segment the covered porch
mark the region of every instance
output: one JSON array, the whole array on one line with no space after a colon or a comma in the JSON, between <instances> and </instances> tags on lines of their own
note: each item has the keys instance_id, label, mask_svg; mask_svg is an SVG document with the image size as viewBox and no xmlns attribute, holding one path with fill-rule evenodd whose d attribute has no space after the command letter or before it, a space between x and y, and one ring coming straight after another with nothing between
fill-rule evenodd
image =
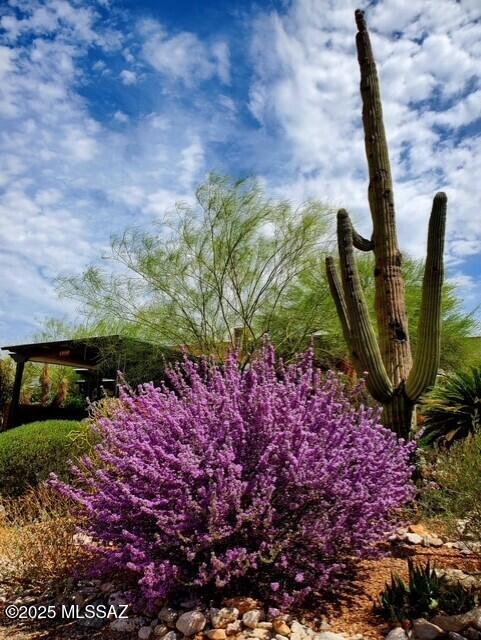
<instances>
[{"instance_id":1,"label":"covered porch","mask_svg":"<svg viewBox=\"0 0 481 640\"><path fill-rule=\"evenodd\" d=\"M2 347L16 363L16 368L11 400L3 425L2 431L18 425L37 420L56 419L83 419L87 414L87 397L91 402L105 395L115 395L118 390L118 371L126 373L130 365L149 356L156 349L151 345L117 335L105 336L6 346ZM42 406L41 404L21 404L20 400L24 370L27 362L66 366L75 368L78 375L81 394L85 397L85 407Z\"/></svg>"}]
</instances>

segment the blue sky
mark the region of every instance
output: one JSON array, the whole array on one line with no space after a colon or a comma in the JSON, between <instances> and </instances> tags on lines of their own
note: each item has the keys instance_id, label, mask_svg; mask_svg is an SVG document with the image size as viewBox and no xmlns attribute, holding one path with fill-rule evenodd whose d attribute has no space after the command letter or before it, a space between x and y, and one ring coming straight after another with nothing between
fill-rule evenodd
<instances>
[{"instance_id":1,"label":"blue sky","mask_svg":"<svg viewBox=\"0 0 481 640\"><path fill-rule=\"evenodd\" d=\"M0 343L25 342L38 330L44 317L76 318L75 303L57 298L55 276L79 271L108 252L109 236L129 225L150 227L179 200L191 201L194 190L210 170L236 175L257 174L270 194L300 203L310 197L350 209L361 230L368 236L367 175L360 116L359 75L355 53L353 9L357 6L366 9L381 78L386 123L391 149L401 249L417 257L424 256L427 221L434 192L443 188L449 195L449 215L446 258L450 277L458 282L468 310L480 305L481 243L480 187L481 173L481 6L478 0L383 0L371 3L346 0L294 0L290 1L192 0L10 0L0 4L0 289Z\"/></svg>"}]
</instances>

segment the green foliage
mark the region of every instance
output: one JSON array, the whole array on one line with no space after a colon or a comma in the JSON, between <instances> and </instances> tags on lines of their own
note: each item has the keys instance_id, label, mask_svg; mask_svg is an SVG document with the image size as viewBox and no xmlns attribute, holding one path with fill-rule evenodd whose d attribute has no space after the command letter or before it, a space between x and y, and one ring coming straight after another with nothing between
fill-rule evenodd
<instances>
[{"instance_id":1,"label":"green foliage","mask_svg":"<svg viewBox=\"0 0 481 640\"><path fill-rule=\"evenodd\" d=\"M460 520L465 524L463 533L467 541L474 540L481 541L481 429L477 433L457 442L448 450L436 456L430 484L428 489L422 493L422 506L429 516L437 516L444 520L447 527L459 536L458 525Z\"/></svg>"},{"instance_id":2,"label":"green foliage","mask_svg":"<svg viewBox=\"0 0 481 640\"><path fill-rule=\"evenodd\" d=\"M46 480L50 473L54 472L67 480L69 476L69 467L68 460L76 458L91 449L90 427L87 423L74 421L50 420L48 421L36 422L20 426L0 434L0 494L7 495L19 495L25 492L28 488Z\"/></svg>"},{"instance_id":3,"label":"green foliage","mask_svg":"<svg viewBox=\"0 0 481 640\"><path fill-rule=\"evenodd\" d=\"M454 441L465 438L479 430L481 425L481 368L473 368L469 371L447 374L424 400L425 429L422 436L422 442L429 444L435 443L439 445L450 446Z\"/></svg>"},{"instance_id":4,"label":"green foliage","mask_svg":"<svg viewBox=\"0 0 481 640\"><path fill-rule=\"evenodd\" d=\"M429 560L425 566L408 561L408 567L409 575L407 584L398 574L391 575L391 583L387 584L380 597L376 610L379 615L385 619L394 622L398 622L423 617L429 618L439 611L449 615L462 613L471 609L477 604L477 597L474 590L466 588L459 584L454 584L450 582L443 576L438 575Z\"/></svg>"},{"instance_id":5,"label":"green foliage","mask_svg":"<svg viewBox=\"0 0 481 640\"><path fill-rule=\"evenodd\" d=\"M111 255L112 268L88 268L82 276L64 278L59 282L61 293L78 301L84 320L72 327L54 320L47 323L39 338L48 339L118 334L161 345L196 345L199 352L225 351L225 345L233 339L234 328L244 327L246 339L252 348L266 331L286 359L306 348L313 334L317 334L317 356L329 366L348 354L324 271L324 257L331 244L331 221L328 208L314 201L296 209L286 202L269 200L254 180L237 181L212 175L196 192L196 206L191 208L182 203L151 233L129 230L113 240ZM475 320L463 313L453 285L445 284L443 290L443 352L441 366L448 370L466 359L466 337L474 330ZM411 334L415 338L420 309L423 263L405 258L404 263ZM358 263L362 285L374 317L374 267L372 257L361 253Z\"/></svg>"},{"instance_id":6,"label":"green foliage","mask_svg":"<svg viewBox=\"0 0 481 640\"><path fill-rule=\"evenodd\" d=\"M110 271L91 266L80 278L73 277L62 280L62 289L65 294L81 301L85 313L95 324L102 323L112 326L122 325L122 334L169 345L194 345L203 352L225 351L225 343L232 342L235 328L240 327L245 331L245 345L255 346L270 327L280 302L293 283L312 266L312 261L323 248L327 226L325 207L313 201L295 210L287 201L274 201L266 198L258 183L252 180L236 181L212 175L197 191L195 208L179 203L174 214L166 217L154 234L131 229L113 240L111 259L117 265Z\"/></svg>"}]
</instances>

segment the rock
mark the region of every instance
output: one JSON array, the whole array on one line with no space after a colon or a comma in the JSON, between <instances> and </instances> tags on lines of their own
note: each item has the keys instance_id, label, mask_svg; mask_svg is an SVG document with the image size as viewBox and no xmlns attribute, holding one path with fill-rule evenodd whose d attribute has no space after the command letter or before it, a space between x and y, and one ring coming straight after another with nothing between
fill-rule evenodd
<instances>
[{"instance_id":1,"label":"rock","mask_svg":"<svg viewBox=\"0 0 481 640\"><path fill-rule=\"evenodd\" d=\"M477 607L466 613L449 616L438 614L432 620L432 622L446 632L454 632L459 633L464 631L467 627L472 626L481 631L481 607Z\"/></svg>"},{"instance_id":2,"label":"rock","mask_svg":"<svg viewBox=\"0 0 481 640\"><path fill-rule=\"evenodd\" d=\"M273 626L272 622L266 621L262 621L258 623L258 628L270 630L272 630Z\"/></svg>"},{"instance_id":3,"label":"rock","mask_svg":"<svg viewBox=\"0 0 481 640\"><path fill-rule=\"evenodd\" d=\"M220 609L210 608L210 617L213 628L227 628L227 625L234 622L238 619L240 612L238 608L234 607L224 607Z\"/></svg>"},{"instance_id":4,"label":"rock","mask_svg":"<svg viewBox=\"0 0 481 640\"><path fill-rule=\"evenodd\" d=\"M231 635L236 634L241 632L242 628L242 621L238 619L234 622L227 624L226 629L226 631L227 635Z\"/></svg>"},{"instance_id":5,"label":"rock","mask_svg":"<svg viewBox=\"0 0 481 640\"><path fill-rule=\"evenodd\" d=\"M463 631L463 634L467 640L481 640L481 631L479 631L471 627L469 627Z\"/></svg>"},{"instance_id":6,"label":"rock","mask_svg":"<svg viewBox=\"0 0 481 640\"><path fill-rule=\"evenodd\" d=\"M315 635L314 638L317 640L345 640L345 638L343 635L328 631L326 631Z\"/></svg>"},{"instance_id":7,"label":"rock","mask_svg":"<svg viewBox=\"0 0 481 640\"><path fill-rule=\"evenodd\" d=\"M481 588L481 579L479 576L467 574L462 571L458 569L453 569L449 568L447 569L437 569L436 571L437 575L445 578L449 583L454 584L460 584L468 589L473 588Z\"/></svg>"},{"instance_id":8,"label":"rock","mask_svg":"<svg viewBox=\"0 0 481 640\"><path fill-rule=\"evenodd\" d=\"M423 540L422 536L416 533L408 533L404 535L404 540L410 544L417 545L418 545L422 544Z\"/></svg>"},{"instance_id":9,"label":"rock","mask_svg":"<svg viewBox=\"0 0 481 640\"><path fill-rule=\"evenodd\" d=\"M102 593L109 594L113 593L115 591L115 587L114 583L110 582L103 582L105 583L101 583L99 588Z\"/></svg>"},{"instance_id":10,"label":"rock","mask_svg":"<svg viewBox=\"0 0 481 640\"><path fill-rule=\"evenodd\" d=\"M405 630L401 627L396 627L389 632L385 640L408 640L408 636Z\"/></svg>"},{"instance_id":11,"label":"rock","mask_svg":"<svg viewBox=\"0 0 481 640\"><path fill-rule=\"evenodd\" d=\"M234 597L236 598L231 598L225 601L225 606L232 608L237 608L241 616L245 613L251 610L260 608L261 604L260 602L252 598L248 597Z\"/></svg>"},{"instance_id":12,"label":"rock","mask_svg":"<svg viewBox=\"0 0 481 640\"><path fill-rule=\"evenodd\" d=\"M288 640L290 639L286 636L280 634L276 634L275 639L276 640Z\"/></svg>"},{"instance_id":13,"label":"rock","mask_svg":"<svg viewBox=\"0 0 481 640\"><path fill-rule=\"evenodd\" d=\"M423 536L423 545L429 547L429 546L436 547L440 547L444 545L444 541L440 538L436 536L430 535L425 535L427 536Z\"/></svg>"},{"instance_id":14,"label":"rock","mask_svg":"<svg viewBox=\"0 0 481 640\"><path fill-rule=\"evenodd\" d=\"M466 640L465 636L455 632L449 632L448 635L448 639L451 640Z\"/></svg>"},{"instance_id":15,"label":"rock","mask_svg":"<svg viewBox=\"0 0 481 640\"><path fill-rule=\"evenodd\" d=\"M258 638L260 640L268 640L270 637L270 632L268 629L260 628L256 628L249 632L249 636L254 638Z\"/></svg>"},{"instance_id":16,"label":"rock","mask_svg":"<svg viewBox=\"0 0 481 640\"><path fill-rule=\"evenodd\" d=\"M216 628L209 631L205 634L209 639L210 640L224 640L228 637L227 636L225 629L221 628Z\"/></svg>"},{"instance_id":17,"label":"rock","mask_svg":"<svg viewBox=\"0 0 481 640\"><path fill-rule=\"evenodd\" d=\"M138 636L139 640L149 640L152 634L152 628L149 626L142 626L138 631Z\"/></svg>"},{"instance_id":18,"label":"rock","mask_svg":"<svg viewBox=\"0 0 481 640\"><path fill-rule=\"evenodd\" d=\"M162 637L162 640L176 640L178 639L178 635L176 631L172 630L170 630L167 634Z\"/></svg>"},{"instance_id":19,"label":"rock","mask_svg":"<svg viewBox=\"0 0 481 640\"><path fill-rule=\"evenodd\" d=\"M170 607L163 607L160 611L158 616L160 620L166 624L170 628L175 628L176 623L178 616L178 612Z\"/></svg>"},{"instance_id":20,"label":"rock","mask_svg":"<svg viewBox=\"0 0 481 640\"><path fill-rule=\"evenodd\" d=\"M423 618L421 618L413 621L413 634L417 640L433 640L439 636L443 634L443 629L436 625L430 622Z\"/></svg>"},{"instance_id":21,"label":"rock","mask_svg":"<svg viewBox=\"0 0 481 640\"><path fill-rule=\"evenodd\" d=\"M134 616L129 618L117 618L112 621L109 626L111 630L124 633L130 633L137 630L144 624L144 620L142 618Z\"/></svg>"},{"instance_id":22,"label":"rock","mask_svg":"<svg viewBox=\"0 0 481 640\"><path fill-rule=\"evenodd\" d=\"M291 629L283 619L282 619L277 618L272 621L273 630L278 634L283 636L287 636L291 633Z\"/></svg>"},{"instance_id":23,"label":"rock","mask_svg":"<svg viewBox=\"0 0 481 640\"><path fill-rule=\"evenodd\" d=\"M158 624L154 627L153 631L153 634L155 638L160 638L164 636L168 633L169 629L168 628L165 624Z\"/></svg>"},{"instance_id":24,"label":"rock","mask_svg":"<svg viewBox=\"0 0 481 640\"><path fill-rule=\"evenodd\" d=\"M313 630L308 627L295 620L290 624L291 633L295 640L306 638L314 634Z\"/></svg>"},{"instance_id":25,"label":"rock","mask_svg":"<svg viewBox=\"0 0 481 640\"><path fill-rule=\"evenodd\" d=\"M476 607L475 609L471 611L472 616L471 618L470 625L474 627L476 630L481 631L481 607Z\"/></svg>"},{"instance_id":26,"label":"rock","mask_svg":"<svg viewBox=\"0 0 481 640\"><path fill-rule=\"evenodd\" d=\"M206 619L204 615L201 611L193 610L195 611L190 611L183 614L177 619L176 624L177 629L186 636L192 636L203 630L206 624Z\"/></svg>"},{"instance_id":27,"label":"rock","mask_svg":"<svg viewBox=\"0 0 481 640\"><path fill-rule=\"evenodd\" d=\"M248 628L255 629L260 621L263 619L263 612L259 609L254 609L246 611L243 615L242 620L243 624Z\"/></svg>"}]
</instances>

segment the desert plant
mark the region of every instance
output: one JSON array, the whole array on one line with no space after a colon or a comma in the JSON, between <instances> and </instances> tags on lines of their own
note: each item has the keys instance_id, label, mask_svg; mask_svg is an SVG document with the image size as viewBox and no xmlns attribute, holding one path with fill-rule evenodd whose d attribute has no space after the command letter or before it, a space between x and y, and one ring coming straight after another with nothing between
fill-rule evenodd
<instances>
[{"instance_id":1,"label":"desert plant","mask_svg":"<svg viewBox=\"0 0 481 640\"><path fill-rule=\"evenodd\" d=\"M480 429L481 425L481 369L473 368L468 371L445 374L441 381L425 399L423 403L424 410L425 426L422 436L422 441L427 444L435 443L440 445L449 446L455 441L464 438Z\"/></svg>"},{"instance_id":2,"label":"desert plant","mask_svg":"<svg viewBox=\"0 0 481 640\"><path fill-rule=\"evenodd\" d=\"M376 609L377 613L385 619L394 622L400 622L422 617L430 617L439 611L449 615L466 612L476 606L478 598L474 589L465 587L457 583L449 582L444 576L440 575L429 561L424 565L408 560L408 580L407 584L398 574L392 574L390 583L386 585L380 596Z\"/></svg>"},{"instance_id":3,"label":"desert plant","mask_svg":"<svg viewBox=\"0 0 481 640\"><path fill-rule=\"evenodd\" d=\"M60 589L63 583L71 577L73 569L88 558L88 553L84 546L80 545L75 535L77 522L70 512L71 505L68 499L63 498L51 489L43 485L26 492L23 496L14 498L0 498L0 573L3 580L17 587L19 583L24 587L30 585L42 590L46 588Z\"/></svg>"},{"instance_id":4,"label":"desert plant","mask_svg":"<svg viewBox=\"0 0 481 640\"><path fill-rule=\"evenodd\" d=\"M413 365L408 329L405 294L405 285L401 266L402 258L398 246L392 181L387 141L384 127L378 75L363 11L357 10L355 15L358 29L356 42L361 75L361 90L366 153L369 170L369 202L373 224L372 239L365 239L354 230L348 213L343 209L338 212L337 231L341 278L340 282L332 257L326 258L326 270L346 341L349 346L353 362L360 372L368 372L367 385L374 398L383 404L383 422L403 437L409 435L413 421L413 409L424 390L434 385L439 364L440 348L441 297L443 278L443 251L447 200L444 193L436 194L429 223L427 256L424 277L416 357ZM354 248L364 251L373 251L375 258L375 305L378 333L377 337L371 324L354 255Z\"/></svg>"},{"instance_id":5,"label":"desert plant","mask_svg":"<svg viewBox=\"0 0 481 640\"><path fill-rule=\"evenodd\" d=\"M0 434L0 494L13 496L21 494L30 488L47 479L51 472L57 472L62 478L68 478L70 468L69 461L88 451L92 444L89 434L89 424L74 421L50 420L20 426Z\"/></svg>"},{"instance_id":6,"label":"desert plant","mask_svg":"<svg viewBox=\"0 0 481 640\"><path fill-rule=\"evenodd\" d=\"M87 524L86 533L98 541L96 567L99 572L121 571L129 574L144 601L153 605L158 599L201 588L204 598L215 589L254 592L285 605L317 597L324 588L332 589L356 564L355 559L375 552L374 546L395 524L398 508L412 497L409 459L413 449L379 424L377 411L361 406L354 408L340 378L333 372L324 377L312 364L312 352L296 364L285 366L276 359L273 347L265 345L246 372L232 353L222 367L206 360L198 363L187 360L169 372L171 388L146 385L136 394L122 393L124 408L111 419L101 419L102 441L95 451L102 467L85 460L73 487L52 478L53 485L76 502Z\"/></svg>"},{"instance_id":7,"label":"desert plant","mask_svg":"<svg viewBox=\"0 0 481 640\"><path fill-rule=\"evenodd\" d=\"M458 537L462 536L467 541L481 542L481 429L474 434L457 442L449 449L438 454L433 464L432 481L421 497L423 507L428 514L442 519L450 532Z\"/></svg>"},{"instance_id":8,"label":"desert plant","mask_svg":"<svg viewBox=\"0 0 481 640\"><path fill-rule=\"evenodd\" d=\"M327 243L327 208L316 202L309 202L295 210L288 202L268 199L256 180L237 180L212 175L196 190L196 207L177 202L175 214L168 216L156 232L141 232L132 228L113 240L110 259L121 266L110 271L91 266L81 277L69 277L60 280L62 293L79 300L86 314L100 322L123 326L121 332L157 342L160 335L165 345L195 345L195 353L226 355L226 344L234 343L234 330L240 326L244 329L245 347L258 345L264 334L270 330L270 323L286 290L299 275L311 269L316 255Z\"/></svg>"}]
</instances>

